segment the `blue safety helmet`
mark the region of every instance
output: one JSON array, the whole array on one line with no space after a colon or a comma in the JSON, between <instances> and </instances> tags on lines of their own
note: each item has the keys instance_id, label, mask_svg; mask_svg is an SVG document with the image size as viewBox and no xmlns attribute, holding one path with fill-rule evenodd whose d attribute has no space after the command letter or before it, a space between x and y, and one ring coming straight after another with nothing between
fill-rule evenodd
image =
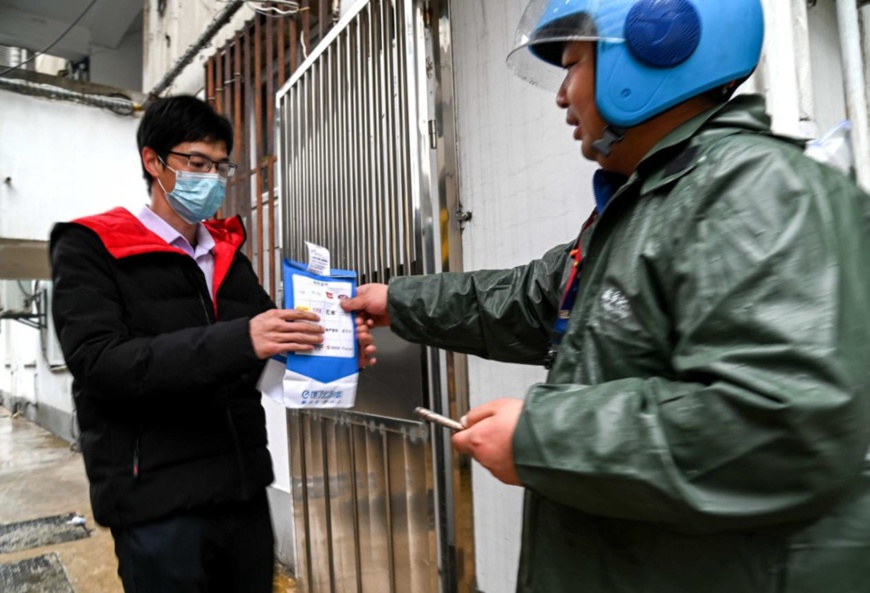
<instances>
[{"instance_id":1,"label":"blue safety helmet","mask_svg":"<svg viewBox=\"0 0 870 593\"><path fill-rule=\"evenodd\" d=\"M514 47L508 58L508 65L520 77L539 86L556 90L566 75L561 67L561 55L565 44L574 41L597 41L596 82L596 103L601 116L612 126L627 128L643 122L692 97L736 81L741 82L752 73L759 62L764 32L763 14L760 0L532 0L526 9L516 33Z\"/></svg>"}]
</instances>

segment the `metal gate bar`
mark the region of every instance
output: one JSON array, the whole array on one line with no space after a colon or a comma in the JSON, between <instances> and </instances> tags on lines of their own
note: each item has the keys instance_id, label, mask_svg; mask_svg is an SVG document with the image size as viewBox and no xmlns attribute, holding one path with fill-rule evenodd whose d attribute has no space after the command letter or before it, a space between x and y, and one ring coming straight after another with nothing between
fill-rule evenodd
<instances>
[{"instance_id":1,"label":"metal gate bar","mask_svg":"<svg viewBox=\"0 0 870 593\"><path fill-rule=\"evenodd\" d=\"M378 426L360 417L292 413L288 417L288 427L294 436L291 462L294 467L293 485L300 531L304 530L304 538L298 540L297 577L302 591L405 592L432 591L436 582L432 559L433 535L428 519L431 513L428 491L427 469L432 465L418 462L425 459L428 451L425 432L420 426L404 426L399 422Z\"/></svg>"},{"instance_id":2,"label":"metal gate bar","mask_svg":"<svg viewBox=\"0 0 870 593\"><path fill-rule=\"evenodd\" d=\"M406 12L405 2L374 1L367 3L318 56L283 89L280 109L285 136L286 158L282 189L286 199L286 253L302 258L306 240L332 247L336 267L353 268L360 273L360 281L387 281L393 275L413 272L418 258L419 219L413 214L418 207L407 155L412 149L407 87L409 79L408 41L397 33L397 21L404 23Z\"/></svg>"}]
</instances>

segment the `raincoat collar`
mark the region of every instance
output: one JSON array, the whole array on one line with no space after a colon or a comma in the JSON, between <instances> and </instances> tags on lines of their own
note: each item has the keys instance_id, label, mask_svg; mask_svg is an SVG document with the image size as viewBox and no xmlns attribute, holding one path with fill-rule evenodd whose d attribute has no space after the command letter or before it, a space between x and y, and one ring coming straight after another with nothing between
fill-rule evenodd
<instances>
[{"instance_id":1,"label":"raincoat collar","mask_svg":"<svg viewBox=\"0 0 870 593\"><path fill-rule=\"evenodd\" d=\"M633 174L623 183L616 185L611 182L604 184L597 172L593 180L597 211L601 212L616 199L629 192L631 188L639 187L642 194L647 194L674 182L694 169L702 155L697 145L692 146L691 140L701 134L707 139L714 134L724 137L742 132L761 134L770 134L770 119L766 112L765 99L759 95L741 95L700 114L677 127L655 145L641 161ZM605 186L612 188L609 192Z\"/></svg>"},{"instance_id":2,"label":"raincoat collar","mask_svg":"<svg viewBox=\"0 0 870 593\"><path fill-rule=\"evenodd\" d=\"M766 135L771 135L771 121L766 112L765 99L759 95L740 95L725 103L700 114L679 126L666 136L642 159L627 185L642 182L641 192L645 194L672 183L694 169L702 155L700 150L690 142L694 137L702 135L706 138L713 135L724 137L743 132Z\"/></svg>"}]
</instances>

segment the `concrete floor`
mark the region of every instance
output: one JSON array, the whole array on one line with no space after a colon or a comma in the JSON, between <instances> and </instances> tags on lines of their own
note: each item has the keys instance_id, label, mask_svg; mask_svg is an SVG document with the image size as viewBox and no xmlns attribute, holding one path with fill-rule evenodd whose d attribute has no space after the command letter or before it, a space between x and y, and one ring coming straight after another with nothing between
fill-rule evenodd
<instances>
[{"instance_id":1,"label":"concrete floor","mask_svg":"<svg viewBox=\"0 0 870 593\"><path fill-rule=\"evenodd\" d=\"M95 525L88 498L88 486L81 455L70 450L69 444L21 417L14 417L4 408L0 407L0 524L13 523L55 515L77 513L87 518L87 527L93 530L89 538L0 555L0 563L14 562L52 552L58 554L66 569L70 581L76 593L124 593L117 572L117 565L110 531ZM297 590L293 581L280 567L276 572L274 593L292 593Z\"/></svg>"}]
</instances>

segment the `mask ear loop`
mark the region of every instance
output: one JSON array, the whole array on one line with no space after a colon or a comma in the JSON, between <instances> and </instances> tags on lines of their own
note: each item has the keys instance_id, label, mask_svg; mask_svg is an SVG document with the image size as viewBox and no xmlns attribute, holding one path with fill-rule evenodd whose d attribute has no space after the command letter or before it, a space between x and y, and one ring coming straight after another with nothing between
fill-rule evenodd
<instances>
[{"instance_id":1,"label":"mask ear loop","mask_svg":"<svg viewBox=\"0 0 870 593\"><path fill-rule=\"evenodd\" d=\"M615 126L607 125L604 130L602 138L592 143L592 147L601 154L606 157L610 156L612 152L612 147L623 140L626 130Z\"/></svg>"},{"instance_id":2,"label":"mask ear loop","mask_svg":"<svg viewBox=\"0 0 870 593\"><path fill-rule=\"evenodd\" d=\"M167 164L163 158L159 155L157 155L159 161L166 168L173 172L177 176L177 171ZM169 192L165 188L159 178L155 176L154 179L166 196Z\"/></svg>"}]
</instances>

